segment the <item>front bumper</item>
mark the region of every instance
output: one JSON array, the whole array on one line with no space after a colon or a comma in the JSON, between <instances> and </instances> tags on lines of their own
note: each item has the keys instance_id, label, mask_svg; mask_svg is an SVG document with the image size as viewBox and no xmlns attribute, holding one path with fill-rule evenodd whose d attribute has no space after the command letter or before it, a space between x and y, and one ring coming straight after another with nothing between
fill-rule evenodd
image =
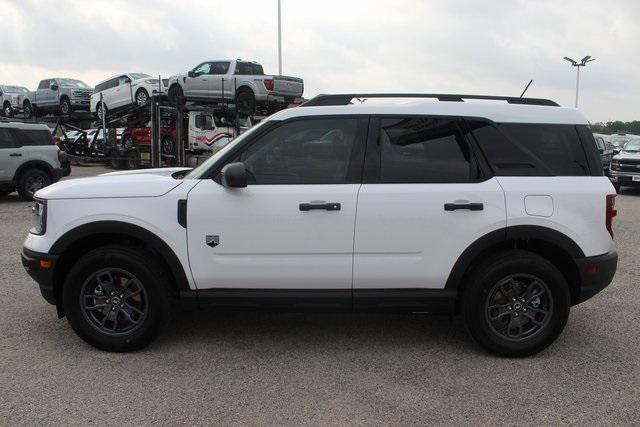
<instances>
[{"instance_id":1,"label":"front bumper","mask_svg":"<svg viewBox=\"0 0 640 427\"><path fill-rule=\"evenodd\" d=\"M615 184L627 186L640 186L640 173L624 172L625 171L609 170L609 176L610 180Z\"/></svg>"},{"instance_id":2,"label":"front bumper","mask_svg":"<svg viewBox=\"0 0 640 427\"><path fill-rule=\"evenodd\" d=\"M21 254L22 265L33 280L37 282L39 286L41 294L46 301L51 304L56 305L53 281L53 273L55 264L58 258L58 256L37 252L23 247Z\"/></svg>"},{"instance_id":3,"label":"front bumper","mask_svg":"<svg viewBox=\"0 0 640 427\"><path fill-rule=\"evenodd\" d=\"M602 255L577 259L575 260L580 274L580 285L579 294L574 304L578 304L589 299L598 293L610 284L615 274L617 267L618 256L617 252L613 251L606 254Z\"/></svg>"}]
</instances>

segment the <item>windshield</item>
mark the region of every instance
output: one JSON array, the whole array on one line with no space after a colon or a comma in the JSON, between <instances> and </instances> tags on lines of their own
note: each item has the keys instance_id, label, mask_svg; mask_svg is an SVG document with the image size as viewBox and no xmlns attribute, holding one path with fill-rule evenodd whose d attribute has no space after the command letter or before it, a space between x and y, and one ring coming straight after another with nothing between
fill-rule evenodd
<instances>
[{"instance_id":1,"label":"windshield","mask_svg":"<svg viewBox=\"0 0 640 427\"><path fill-rule=\"evenodd\" d=\"M264 120L241 135L236 138L212 156L199 166L194 169L183 178L186 179L201 179L210 168L213 165L229 151L231 150L245 139L252 135L267 122L269 122L268 120Z\"/></svg>"},{"instance_id":2,"label":"windshield","mask_svg":"<svg viewBox=\"0 0 640 427\"><path fill-rule=\"evenodd\" d=\"M619 148L623 146L627 141L627 139L613 139L612 138L611 143L614 147Z\"/></svg>"},{"instance_id":3,"label":"windshield","mask_svg":"<svg viewBox=\"0 0 640 427\"><path fill-rule=\"evenodd\" d=\"M146 78L150 78L152 77L148 75L143 73L131 73L130 76L132 79L133 80L141 79Z\"/></svg>"},{"instance_id":4,"label":"windshield","mask_svg":"<svg viewBox=\"0 0 640 427\"><path fill-rule=\"evenodd\" d=\"M27 93L28 91L28 89L24 87L14 86L4 86L4 91L8 93Z\"/></svg>"},{"instance_id":5,"label":"windshield","mask_svg":"<svg viewBox=\"0 0 640 427\"><path fill-rule=\"evenodd\" d=\"M83 88L90 89L90 87L83 82L79 80L73 79L57 79L57 81L60 85L64 87L79 88Z\"/></svg>"},{"instance_id":6,"label":"windshield","mask_svg":"<svg viewBox=\"0 0 640 427\"><path fill-rule=\"evenodd\" d=\"M623 151L628 152L640 152L640 141L633 141L635 142L630 142L626 144L623 148Z\"/></svg>"}]
</instances>

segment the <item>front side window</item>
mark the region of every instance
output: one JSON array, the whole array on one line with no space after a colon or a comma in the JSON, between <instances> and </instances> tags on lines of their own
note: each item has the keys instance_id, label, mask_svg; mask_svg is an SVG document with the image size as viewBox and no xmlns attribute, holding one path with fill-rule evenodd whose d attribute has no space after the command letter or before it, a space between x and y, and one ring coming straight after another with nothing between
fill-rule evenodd
<instances>
[{"instance_id":1,"label":"front side window","mask_svg":"<svg viewBox=\"0 0 640 427\"><path fill-rule=\"evenodd\" d=\"M124 85L128 84L129 80L129 78L125 75L118 77L118 86L123 85Z\"/></svg>"},{"instance_id":2,"label":"front side window","mask_svg":"<svg viewBox=\"0 0 640 427\"><path fill-rule=\"evenodd\" d=\"M380 148L380 181L384 183L430 183L453 182L469 182L478 178L478 170L468 143L460 132L455 120L434 118L387 118L381 120L378 144Z\"/></svg>"},{"instance_id":3,"label":"front side window","mask_svg":"<svg viewBox=\"0 0 640 427\"><path fill-rule=\"evenodd\" d=\"M196 74L200 75L204 74L208 74L210 69L210 63L203 63L196 67L193 71Z\"/></svg>"},{"instance_id":4,"label":"front side window","mask_svg":"<svg viewBox=\"0 0 640 427\"><path fill-rule=\"evenodd\" d=\"M284 124L271 131L250 146L233 161L243 161L247 170L249 184L341 184L351 182L350 167L353 149L356 143L358 124L358 120L349 118L315 119L299 120Z\"/></svg>"},{"instance_id":5,"label":"front side window","mask_svg":"<svg viewBox=\"0 0 640 427\"><path fill-rule=\"evenodd\" d=\"M200 114L196 116L195 123L196 127L202 130L213 130L214 128L213 123L213 119L211 115Z\"/></svg>"}]
</instances>

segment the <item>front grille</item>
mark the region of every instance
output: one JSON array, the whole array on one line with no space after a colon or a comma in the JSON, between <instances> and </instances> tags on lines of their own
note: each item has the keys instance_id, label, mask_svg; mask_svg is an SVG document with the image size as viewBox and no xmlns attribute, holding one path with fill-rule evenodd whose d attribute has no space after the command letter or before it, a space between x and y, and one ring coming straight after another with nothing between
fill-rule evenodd
<instances>
[{"instance_id":1,"label":"front grille","mask_svg":"<svg viewBox=\"0 0 640 427\"><path fill-rule=\"evenodd\" d=\"M86 100L90 99L92 93L90 92L74 92L74 96L77 98L88 99Z\"/></svg>"}]
</instances>

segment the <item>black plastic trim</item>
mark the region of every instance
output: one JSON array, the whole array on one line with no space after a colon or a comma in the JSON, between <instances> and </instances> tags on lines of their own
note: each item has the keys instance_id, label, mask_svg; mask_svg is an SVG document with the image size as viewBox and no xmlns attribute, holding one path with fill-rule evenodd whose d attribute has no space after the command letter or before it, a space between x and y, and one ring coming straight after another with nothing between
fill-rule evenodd
<instances>
[{"instance_id":1,"label":"black plastic trim","mask_svg":"<svg viewBox=\"0 0 640 427\"><path fill-rule=\"evenodd\" d=\"M187 228L187 200L185 199L180 199L177 203L177 221L182 228Z\"/></svg>"},{"instance_id":2,"label":"black plastic trim","mask_svg":"<svg viewBox=\"0 0 640 427\"><path fill-rule=\"evenodd\" d=\"M56 303L54 291L53 274L56 261L59 257L48 254L34 251L23 247L21 254L22 265L31 278L38 283L43 298L50 304L55 305ZM44 269L40 267L40 263L41 259L53 262L50 268Z\"/></svg>"},{"instance_id":3,"label":"black plastic trim","mask_svg":"<svg viewBox=\"0 0 640 427\"><path fill-rule=\"evenodd\" d=\"M574 302L574 306L591 298L609 285L612 281L617 268L618 254L614 251L602 255L575 259L581 279L579 298ZM594 267L598 270L595 274L588 274L587 269Z\"/></svg>"},{"instance_id":4,"label":"black plastic trim","mask_svg":"<svg viewBox=\"0 0 640 427\"><path fill-rule=\"evenodd\" d=\"M305 107L314 106L332 106L347 105L351 103L354 98L434 98L440 101L462 102L466 99L485 100L496 100L505 101L511 104L518 104L548 106L560 106L556 102L548 99L511 97L505 96L481 95L449 94L431 94L409 93L355 93L351 94L320 94L300 105Z\"/></svg>"}]
</instances>

